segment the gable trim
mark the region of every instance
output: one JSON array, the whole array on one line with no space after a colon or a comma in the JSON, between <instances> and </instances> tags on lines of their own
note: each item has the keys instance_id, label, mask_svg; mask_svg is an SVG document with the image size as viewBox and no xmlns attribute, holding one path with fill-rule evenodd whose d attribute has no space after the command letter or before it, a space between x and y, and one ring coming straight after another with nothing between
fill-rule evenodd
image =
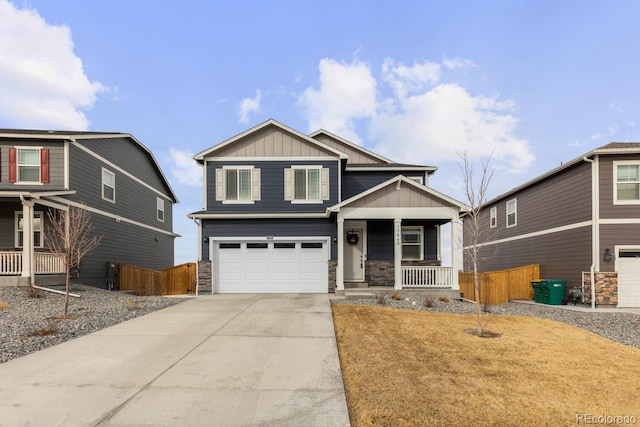
<instances>
[{"instance_id":1,"label":"gable trim","mask_svg":"<svg viewBox=\"0 0 640 427\"><path fill-rule=\"evenodd\" d=\"M194 155L193 159L200 163L204 162L205 157L208 157L210 154L236 142L244 137L271 125L278 127L282 130L293 134L297 137L320 148L321 149L337 156L341 159L345 159L348 157L345 154L314 139L273 119L270 119L243 132L232 137L208 149Z\"/></svg>"},{"instance_id":2,"label":"gable trim","mask_svg":"<svg viewBox=\"0 0 640 427\"><path fill-rule=\"evenodd\" d=\"M324 134L353 149L367 155L374 157L378 159L384 163L396 163L391 160L369 150L361 146L323 129L319 129L308 136L314 138L320 134Z\"/></svg>"},{"instance_id":3,"label":"gable trim","mask_svg":"<svg viewBox=\"0 0 640 427\"><path fill-rule=\"evenodd\" d=\"M416 182L402 175L399 175L367 190L353 196L327 209L331 212L336 212L340 210L340 208L344 207L379 190L395 183L398 187L402 183L406 184L413 188L426 194L440 199L456 207L461 211L467 211L471 209L464 204L452 198L430 188Z\"/></svg>"}]
</instances>

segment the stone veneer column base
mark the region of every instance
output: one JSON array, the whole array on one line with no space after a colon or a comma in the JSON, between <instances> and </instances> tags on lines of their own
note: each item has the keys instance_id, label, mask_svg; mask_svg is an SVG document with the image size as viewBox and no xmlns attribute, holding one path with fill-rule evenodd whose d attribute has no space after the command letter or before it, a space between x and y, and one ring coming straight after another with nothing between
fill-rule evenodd
<instances>
[{"instance_id":1,"label":"stone veneer column base","mask_svg":"<svg viewBox=\"0 0 640 427\"><path fill-rule=\"evenodd\" d=\"M597 272L594 274L595 282L595 305L603 307L617 307L618 301L618 276L616 272ZM584 285L583 296L585 304L591 304L592 297L591 288L591 277L590 272L583 272L583 281Z\"/></svg>"},{"instance_id":2,"label":"stone veneer column base","mask_svg":"<svg viewBox=\"0 0 640 427\"><path fill-rule=\"evenodd\" d=\"M210 260L202 260L198 262L198 294L207 294L212 293L212 264Z\"/></svg>"}]
</instances>

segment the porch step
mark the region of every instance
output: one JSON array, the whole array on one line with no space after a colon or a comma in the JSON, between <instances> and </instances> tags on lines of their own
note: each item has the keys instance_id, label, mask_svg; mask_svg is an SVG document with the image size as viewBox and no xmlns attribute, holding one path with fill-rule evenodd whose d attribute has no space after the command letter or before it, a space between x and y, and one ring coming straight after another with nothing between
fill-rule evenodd
<instances>
[{"instance_id":1,"label":"porch step","mask_svg":"<svg viewBox=\"0 0 640 427\"><path fill-rule=\"evenodd\" d=\"M349 290L345 290L345 294L346 300L370 299L375 299L377 298L376 294L372 292L362 291Z\"/></svg>"},{"instance_id":2,"label":"porch step","mask_svg":"<svg viewBox=\"0 0 640 427\"><path fill-rule=\"evenodd\" d=\"M344 284L344 288L347 289L356 289L369 288L368 283L364 282L345 282Z\"/></svg>"}]
</instances>

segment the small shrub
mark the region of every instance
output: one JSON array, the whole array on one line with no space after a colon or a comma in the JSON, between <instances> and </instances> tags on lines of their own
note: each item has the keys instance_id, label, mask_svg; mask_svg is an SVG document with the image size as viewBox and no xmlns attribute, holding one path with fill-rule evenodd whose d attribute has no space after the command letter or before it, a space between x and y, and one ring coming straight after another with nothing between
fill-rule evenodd
<instances>
[{"instance_id":1,"label":"small shrub","mask_svg":"<svg viewBox=\"0 0 640 427\"><path fill-rule=\"evenodd\" d=\"M385 305L386 303L386 301L387 295L383 293L379 295L378 295L377 299L377 303L381 305Z\"/></svg>"},{"instance_id":2,"label":"small shrub","mask_svg":"<svg viewBox=\"0 0 640 427\"><path fill-rule=\"evenodd\" d=\"M402 298L398 292L394 292L391 296L392 299L398 301L396 300L401 300Z\"/></svg>"},{"instance_id":3,"label":"small shrub","mask_svg":"<svg viewBox=\"0 0 640 427\"><path fill-rule=\"evenodd\" d=\"M439 301L444 303L448 303L449 302L449 298L443 296L439 298Z\"/></svg>"},{"instance_id":4,"label":"small shrub","mask_svg":"<svg viewBox=\"0 0 640 427\"><path fill-rule=\"evenodd\" d=\"M434 307L436 303L436 299L434 297L428 296L424 298L424 306L430 308L430 307Z\"/></svg>"},{"instance_id":5,"label":"small shrub","mask_svg":"<svg viewBox=\"0 0 640 427\"><path fill-rule=\"evenodd\" d=\"M27 293L28 297L33 298L40 298L41 296L41 291L38 289L32 286L28 286L27 289Z\"/></svg>"},{"instance_id":6,"label":"small shrub","mask_svg":"<svg viewBox=\"0 0 640 427\"><path fill-rule=\"evenodd\" d=\"M42 337L52 335L56 335L58 332L58 328L56 324L54 323L50 323L49 325L36 330L32 331L27 334L28 337Z\"/></svg>"}]
</instances>

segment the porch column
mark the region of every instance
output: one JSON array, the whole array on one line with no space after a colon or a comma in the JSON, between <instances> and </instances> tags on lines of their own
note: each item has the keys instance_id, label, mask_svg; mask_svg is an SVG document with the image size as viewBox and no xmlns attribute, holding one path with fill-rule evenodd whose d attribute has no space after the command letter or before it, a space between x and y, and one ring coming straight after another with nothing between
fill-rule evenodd
<instances>
[{"instance_id":1,"label":"porch column","mask_svg":"<svg viewBox=\"0 0 640 427\"><path fill-rule=\"evenodd\" d=\"M344 219L339 211L337 221L337 244L338 248L337 253L336 280L336 290L344 291Z\"/></svg>"},{"instance_id":2,"label":"porch column","mask_svg":"<svg viewBox=\"0 0 640 427\"><path fill-rule=\"evenodd\" d=\"M395 275L394 280L394 289L402 289L402 268L401 264L402 258L402 241L401 226L402 220L397 218L394 221L394 233L395 237L394 242L394 271Z\"/></svg>"},{"instance_id":3,"label":"porch column","mask_svg":"<svg viewBox=\"0 0 640 427\"><path fill-rule=\"evenodd\" d=\"M33 232L33 211L34 203L23 198L21 198L23 210L23 230L22 263L22 268L21 277L30 277L30 284L34 284L33 279L34 279L33 264L34 251Z\"/></svg>"},{"instance_id":4,"label":"porch column","mask_svg":"<svg viewBox=\"0 0 640 427\"><path fill-rule=\"evenodd\" d=\"M459 275L458 270L462 268L459 264L460 260L458 248L459 244L459 234L460 220L457 218L452 218L451 225L451 266L452 272L451 285L451 289L459 290Z\"/></svg>"}]
</instances>

